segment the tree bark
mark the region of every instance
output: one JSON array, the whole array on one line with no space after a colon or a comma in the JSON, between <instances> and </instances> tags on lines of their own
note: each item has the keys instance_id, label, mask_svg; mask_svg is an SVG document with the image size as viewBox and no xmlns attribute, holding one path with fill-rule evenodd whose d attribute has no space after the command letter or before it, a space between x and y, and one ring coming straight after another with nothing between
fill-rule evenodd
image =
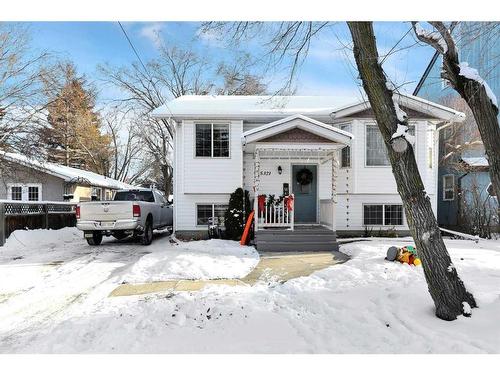
<instances>
[{"instance_id":1,"label":"tree bark","mask_svg":"<svg viewBox=\"0 0 500 375\"><path fill-rule=\"evenodd\" d=\"M440 53L443 57L443 66L444 70L442 75L468 104L472 112L480 133L488 160L490 177L496 194L500 193L500 129L498 121L498 109L492 102L488 96L483 84L460 75L460 68L457 47L449 29L441 22L429 22L439 33L445 42L447 47L446 51L433 39L428 38L423 35L419 35L416 30L416 22L412 22L415 33L418 39L425 43L430 45ZM500 214L500 205L498 213Z\"/></svg>"},{"instance_id":2,"label":"tree bark","mask_svg":"<svg viewBox=\"0 0 500 375\"><path fill-rule=\"evenodd\" d=\"M397 130L398 120L391 90L388 89L385 75L379 60L372 22L348 22L354 45L353 49L355 58L364 89L367 95L386 146L399 193L402 199L409 227L420 258L430 294L434 302L436 316L445 320L454 320L459 315L470 315L464 307L465 302L472 308L477 306L473 296L466 289L451 261L450 257L444 244L436 219L432 210L430 199L427 195L416 163L413 147L409 144L405 151L399 153L394 150L391 145L392 134Z\"/></svg>"}]
</instances>

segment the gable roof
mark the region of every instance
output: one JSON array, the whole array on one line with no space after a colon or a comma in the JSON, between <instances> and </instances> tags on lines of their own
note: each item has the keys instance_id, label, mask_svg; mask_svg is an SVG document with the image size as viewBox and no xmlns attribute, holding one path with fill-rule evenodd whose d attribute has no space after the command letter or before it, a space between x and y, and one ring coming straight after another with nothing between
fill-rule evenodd
<instances>
[{"instance_id":1,"label":"gable roof","mask_svg":"<svg viewBox=\"0 0 500 375\"><path fill-rule=\"evenodd\" d=\"M343 96L267 96L187 95L172 100L151 112L152 116L158 118L172 118L176 119L191 118L235 118L239 119L256 118L278 118L298 114L316 117L347 117L370 107L369 100ZM459 119L465 116L462 113L447 107L407 94L395 94L398 103L425 114L432 118L439 120Z\"/></svg>"},{"instance_id":2,"label":"gable roof","mask_svg":"<svg viewBox=\"0 0 500 375\"><path fill-rule=\"evenodd\" d=\"M461 122L465 119L465 114L461 112L445 106L427 100L416 96L398 93L394 93L393 97L399 105L416 111L424 114L432 118L448 121ZM364 101L353 105L349 105L342 108L338 109L332 113L333 118L340 118L353 116L355 114L371 108L369 101Z\"/></svg>"},{"instance_id":3,"label":"gable roof","mask_svg":"<svg viewBox=\"0 0 500 375\"><path fill-rule=\"evenodd\" d=\"M244 132L242 136L242 143L245 144L260 141L278 134L286 132L292 129L298 128L306 131L336 143L339 143L345 145L350 145L351 141L354 137L351 133L347 132L300 114L296 114L258 127Z\"/></svg>"},{"instance_id":4,"label":"gable roof","mask_svg":"<svg viewBox=\"0 0 500 375\"><path fill-rule=\"evenodd\" d=\"M55 176L62 179L66 182L75 181L79 179L87 181L90 185L100 187L115 189L126 189L135 188L135 186L92 172L48 162L39 161L17 153L7 153L0 150L0 157L12 162Z\"/></svg>"}]
</instances>

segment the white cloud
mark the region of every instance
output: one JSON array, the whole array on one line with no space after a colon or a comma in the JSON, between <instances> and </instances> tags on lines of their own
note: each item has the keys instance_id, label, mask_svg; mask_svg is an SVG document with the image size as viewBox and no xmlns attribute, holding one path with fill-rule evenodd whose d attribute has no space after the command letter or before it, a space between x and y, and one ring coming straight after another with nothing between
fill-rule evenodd
<instances>
[{"instance_id":1,"label":"white cloud","mask_svg":"<svg viewBox=\"0 0 500 375\"><path fill-rule=\"evenodd\" d=\"M139 34L143 37L147 39L152 42L154 46L158 47L160 45L161 41L159 34L164 29L165 25L161 23L157 22L155 23L151 23L144 26L140 29Z\"/></svg>"}]
</instances>

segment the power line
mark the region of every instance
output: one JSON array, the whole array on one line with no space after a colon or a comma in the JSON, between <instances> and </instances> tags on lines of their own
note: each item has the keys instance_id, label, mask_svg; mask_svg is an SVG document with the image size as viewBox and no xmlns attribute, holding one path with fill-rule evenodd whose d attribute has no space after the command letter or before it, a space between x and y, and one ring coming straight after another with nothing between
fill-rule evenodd
<instances>
[{"instance_id":1,"label":"power line","mask_svg":"<svg viewBox=\"0 0 500 375\"><path fill-rule=\"evenodd\" d=\"M127 33L122 25L120 21L117 21L124 35L135 55L139 61L145 72L149 78L150 82L154 87L155 85L149 72L142 60ZM166 107L169 112L171 117L175 117L174 116L167 103L165 102L160 98L162 104Z\"/></svg>"}]
</instances>

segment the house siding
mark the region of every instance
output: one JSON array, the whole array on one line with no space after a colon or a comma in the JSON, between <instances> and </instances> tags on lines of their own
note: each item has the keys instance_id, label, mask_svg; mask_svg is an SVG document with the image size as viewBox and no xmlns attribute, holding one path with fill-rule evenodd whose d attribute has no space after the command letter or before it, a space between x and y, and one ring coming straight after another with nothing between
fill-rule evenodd
<instances>
[{"instance_id":1,"label":"house siding","mask_svg":"<svg viewBox=\"0 0 500 375\"><path fill-rule=\"evenodd\" d=\"M254 153L243 153L241 138L243 132L273 121L273 119L261 122L227 121L230 125L231 156L226 159L194 158L194 120L179 122L175 133L174 140L176 146L174 156L175 174L174 179L175 232L193 233L197 231L207 232L207 228L196 227L196 203L227 204L231 192L242 185L254 199ZM366 229L363 223L363 204L377 203L386 204L401 204L401 199L397 191L395 180L390 166L378 167L366 166L365 138L366 124L375 124L374 119L365 118L336 119L335 126L342 124L351 124L351 131L354 136L351 146L351 168L339 168L336 185L338 196L338 203L336 209L336 225L339 234L360 234ZM318 164L318 199L329 199L331 195L331 161L322 164L316 160L292 159L287 158L280 159L261 159L260 170L272 173L260 176L260 193L281 195L283 183L293 183L291 172L291 164ZM434 148L434 126L426 120L418 119L413 121L416 133L415 154L426 191L430 198L434 212L436 212L436 177L437 171L435 155L429 156L429 147ZM402 226L393 227L397 231L408 233L406 217ZM373 232L389 229L393 226L382 226L377 228L373 227ZM277 174L278 166L282 167L282 175ZM433 165L429 168L431 160Z\"/></svg>"},{"instance_id":2,"label":"house siding","mask_svg":"<svg viewBox=\"0 0 500 375\"><path fill-rule=\"evenodd\" d=\"M11 172L4 173L0 178L0 199L10 199L8 193L7 185L11 183L13 184L17 183L26 184L34 183L42 185L41 200L48 201L63 201L64 187L64 180L55 176L12 163Z\"/></svg>"}]
</instances>

